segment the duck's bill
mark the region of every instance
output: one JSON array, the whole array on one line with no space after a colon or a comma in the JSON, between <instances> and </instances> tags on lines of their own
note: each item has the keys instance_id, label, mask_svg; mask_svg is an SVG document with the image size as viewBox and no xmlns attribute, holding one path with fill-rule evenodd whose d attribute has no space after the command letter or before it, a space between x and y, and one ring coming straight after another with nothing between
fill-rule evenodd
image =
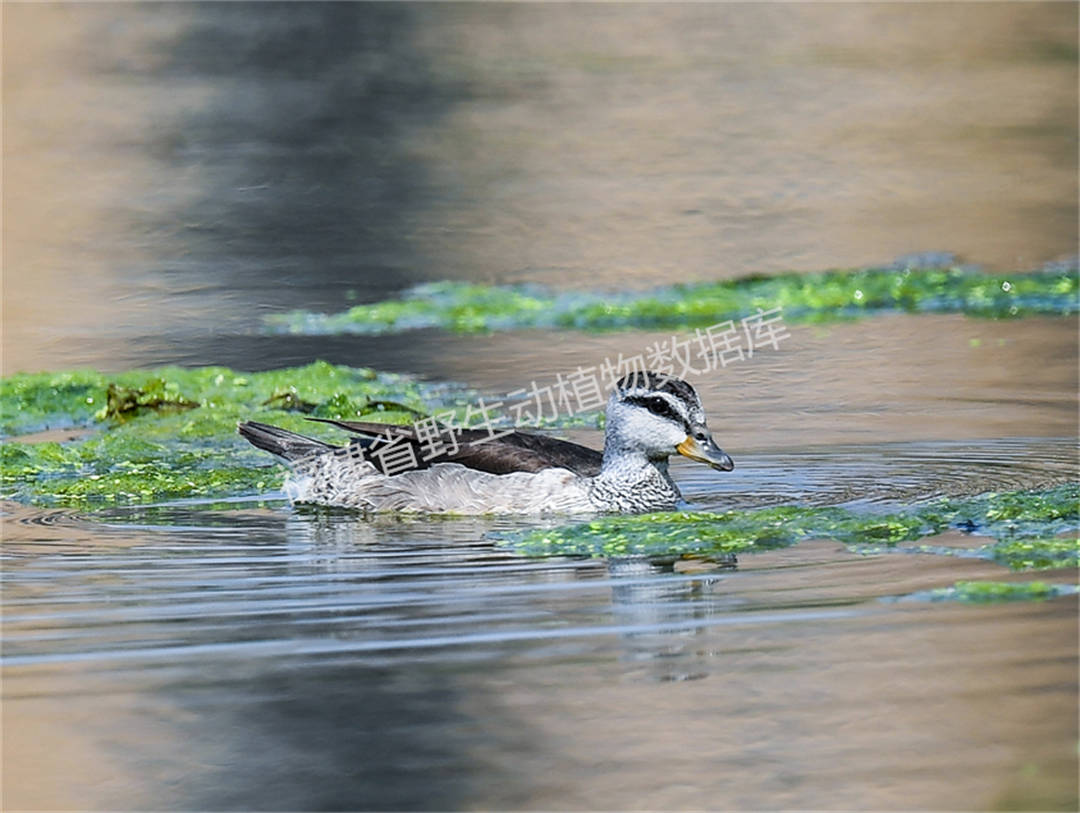
<instances>
[{"instance_id":1,"label":"duck's bill","mask_svg":"<svg viewBox=\"0 0 1080 813\"><path fill-rule=\"evenodd\" d=\"M706 464L717 470L730 471L734 470L734 463L730 456L717 446L714 440L710 437L703 441L699 441L692 436L688 436L685 440L676 446L677 451L682 455L692 460Z\"/></svg>"}]
</instances>

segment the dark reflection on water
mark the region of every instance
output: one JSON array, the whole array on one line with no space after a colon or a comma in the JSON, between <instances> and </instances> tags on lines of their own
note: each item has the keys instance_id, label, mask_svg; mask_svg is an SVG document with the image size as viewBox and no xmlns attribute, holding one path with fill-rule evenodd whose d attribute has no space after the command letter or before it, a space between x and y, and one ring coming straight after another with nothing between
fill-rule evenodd
<instances>
[{"instance_id":1,"label":"dark reflection on water","mask_svg":"<svg viewBox=\"0 0 1080 813\"><path fill-rule=\"evenodd\" d=\"M175 732L191 747L205 749L201 759L212 767L178 795L172 803L190 809L419 810L459 808L467 803L469 786L477 781L468 757L468 715L460 709L457 688L440 673L417 670L406 673L388 668L327 664L301 670L263 671L242 682L246 699L220 710L207 732L204 703L214 703L215 688L190 691L187 700L200 720Z\"/></svg>"},{"instance_id":2,"label":"dark reflection on water","mask_svg":"<svg viewBox=\"0 0 1080 813\"><path fill-rule=\"evenodd\" d=\"M415 245L406 239L416 207L433 194L426 164L408 153L408 133L419 125L432 126L466 89L440 71L414 43L414 31L424 8L411 4L346 3L216 4L199 5L193 19L164 49L165 57L153 76L159 84L192 83L214 89L205 107L177 117L149 147L174 175L196 174L199 188L182 212L156 212L171 219L151 224L169 233L155 273L180 276L202 294L231 298L237 307L281 309L299 300L338 310L351 289L371 298L409 283L423 264ZM173 233L166 223L184 224Z\"/></svg>"}]
</instances>

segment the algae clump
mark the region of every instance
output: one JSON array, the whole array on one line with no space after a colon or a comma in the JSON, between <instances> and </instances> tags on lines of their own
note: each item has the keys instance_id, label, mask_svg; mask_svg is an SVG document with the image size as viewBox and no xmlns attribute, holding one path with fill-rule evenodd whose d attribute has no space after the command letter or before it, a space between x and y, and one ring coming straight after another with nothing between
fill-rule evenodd
<instances>
[{"instance_id":1,"label":"algae clump","mask_svg":"<svg viewBox=\"0 0 1080 813\"><path fill-rule=\"evenodd\" d=\"M998 544L987 548L982 555L1024 570L1068 566L1076 561L1076 543L1047 537L1076 527L1080 520L1080 483L1069 483L1047 489L987 494L961 499L941 499L902 511L884 514L859 512L837 507L789 506L728 511L716 513L682 511L653 513L627 517L602 517L589 522L497 535L501 543L528 555L632 555L711 554L758 550L789 545L808 539L831 539L857 548L865 546L888 547L934 535L953 527L1000 538Z\"/></svg>"},{"instance_id":2,"label":"algae clump","mask_svg":"<svg viewBox=\"0 0 1080 813\"><path fill-rule=\"evenodd\" d=\"M780 506L753 510L733 510L717 513L677 511L652 513L633 516L604 517L585 523L504 535L498 538L519 552L534 555L589 555L593 556L636 555L650 556L680 554L710 555L784 547L809 538L833 538L853 544L892 543L920 538L934 529L923 518L894 514L865 517L834 507Z\"/></svg>"},{"instance_id":3,"label":"algae clump","mask_svg":"<svg viewBox=\"0 0 1080 813\"><path fill-rule=\"evenodd\" d=\"M994 318L1071 314L1079 311L1080 275L1075 268L995 275L963 268L887 268L750 276L742 279L677 285L645 291L555 291L536 286L494 286L446 281L409 288L400 298L353 307L342 313L328 314L299 311L270 315L266 323L271 330L301 334L367 333L372 334L431 328L467 333L535 328L593 330L702 328L780 308L786 322L817 322L849 319L876 313L955 313Z\"/></svg>"},{"instance_id":4,"label":"algae clump","mask_svg":"<svg viewBox=\"0 0 1080 813\"><path fill-rule=\"evenodd\" d=\"M990 555L997 561L1015 570L1039 570L1080 567L1080 539L1074 536L1070 538L1029 538L1007 539L999 542L990 547Z\"/></svg>"},{"instance_id":5,"label":"algae clump","mask_svg":"<svg viewBox=\"0 0 1080 813\"><path fill-rule=\"evenodd\" d=\"M1011 601L1040 601L1075 592L1070 586L1053 585L1039 581L1022 583L987 581L958 581L951 587L930 591L927 598L934 601L949 600L973 603L981 603Z\"/></svg>"},{"instance_id":6,"label":"algae clump","mask_svg":"<svg viewBox=\"0 0 1080 813\"><path fill-rule=\"evenodd\" d=\"M46 505L87 506L197 497L223 497L278 488L286 469L236 435L236 424L242 420L260 420L335 442L346 437L343 432L306 420L304 415L404 424L446 401L434 395L434 388L404 376L318 362L306 366L259 373L243 373L220 367L188 369L174 367L109 374L86 371L16 375L0 380L0 431L7 437L0 449L0 496ZM98 430L72 443L23 443L17 436L43 429L86 426Z\"/></svg>"}]
</instances>

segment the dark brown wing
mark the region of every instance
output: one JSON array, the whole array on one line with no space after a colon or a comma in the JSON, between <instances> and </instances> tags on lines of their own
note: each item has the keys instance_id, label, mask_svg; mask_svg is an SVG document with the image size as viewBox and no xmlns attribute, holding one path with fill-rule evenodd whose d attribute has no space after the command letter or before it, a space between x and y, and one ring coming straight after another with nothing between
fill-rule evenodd
<instances>
[{"instance_id":1,"label":"dark brown wing","mask_svg":"<svg viewBox=\"0 0 1080 813\"><path fill-rule=\"evenodd\" d=\"M594 476L600 472L602 455L599 451L571 442L532 433L517 431L492 439L485 429L462 429L455 433L459 449L451 454L442 453L424 461L423 455L430 452L430 446L423 448L412 426L397 426L374 423L311 418L337 426L355 434L355 441L367 446L378 436L402 437L412 445L421 469L436 463L453 462L475 469L495 474L504 474L521 471L535 472L548 468L565 468L583 476ZM452 447L453 443L447 440L445 445Z\"/></svg>"}]
</instances>

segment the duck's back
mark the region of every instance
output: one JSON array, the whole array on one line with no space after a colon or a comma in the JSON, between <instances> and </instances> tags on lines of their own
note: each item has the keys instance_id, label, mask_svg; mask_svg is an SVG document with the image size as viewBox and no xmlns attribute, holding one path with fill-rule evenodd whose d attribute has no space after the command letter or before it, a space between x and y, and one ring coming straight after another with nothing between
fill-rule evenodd
<instances>
[{"instance_id":1,"label":"duck's back","mask_svg":"<svg viewBox=\"0 0 1080 813\"><path fill-rule=\"evenodd\" d=\"M521 430L510 431L493 436L481 429L454 429L455 440L451 448L435 453L425 447L413 426L402 426L333 419L312 419L339 427L355 434L352 442L367 447L378 440L393 437L395 441L410 445L419 469L443 463L459 463L469 468L500 475L516 472L538 472L550 468L568 469L582 476L595 476L601 471L602 453L594 449L569 441Z\"/></svg>"}]
</instances>

